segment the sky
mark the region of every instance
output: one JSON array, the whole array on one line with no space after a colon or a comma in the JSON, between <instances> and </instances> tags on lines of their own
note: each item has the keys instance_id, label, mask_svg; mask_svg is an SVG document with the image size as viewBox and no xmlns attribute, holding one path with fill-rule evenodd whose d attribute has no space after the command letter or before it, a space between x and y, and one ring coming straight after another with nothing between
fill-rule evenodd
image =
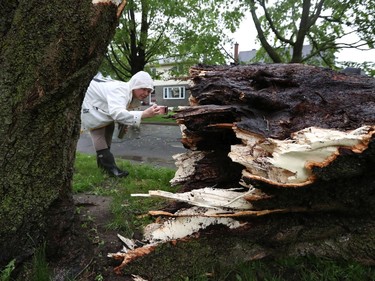
<instances>
[{"instance_id":1,"label":"sky","mask_svg":"<svg viewBox=\"0 0 375 281\"><path fill-rule=\"evenodd\" d=\"M258 49L260 46L260 44L255 42L256 37L257 33L251 18L250 15L248 18L243 20L238 30L229 37L233 38L239 45L239 51L248 51L254 49ZM346 49L336 53L337 61L351 61L360 63L366 61L375 62L375 49L367 51L362 51L351 49Z\"/></svg>"}]
</instances>

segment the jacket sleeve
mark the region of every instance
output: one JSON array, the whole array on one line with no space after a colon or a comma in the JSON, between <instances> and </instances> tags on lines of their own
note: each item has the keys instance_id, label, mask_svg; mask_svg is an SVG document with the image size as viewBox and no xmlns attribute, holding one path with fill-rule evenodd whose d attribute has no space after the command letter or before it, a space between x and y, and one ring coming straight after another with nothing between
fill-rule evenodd
<instances>
[{"instance_id":1,"label":"jacket sleeve","mask_svg":"<svg viewBox=\"0 0 375 281\"><path fill-rule=\"evenodd\" d=\"M122 124L134 126L139 126L141 122L142 111L129 111L126 107L130 104L131 98L130 92L123 92L128 90L121 87L116 87L118 88L113 89L107 93L108 113L114 121L118 122Z\"/></svg>"}]
</instances>

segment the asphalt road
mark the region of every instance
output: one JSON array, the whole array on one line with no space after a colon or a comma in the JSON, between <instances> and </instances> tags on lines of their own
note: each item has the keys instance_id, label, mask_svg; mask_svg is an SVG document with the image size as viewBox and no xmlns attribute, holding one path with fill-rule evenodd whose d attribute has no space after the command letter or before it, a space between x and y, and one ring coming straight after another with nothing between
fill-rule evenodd
<instances>
[{"instance_id":1,"label":"asphalt road","mask_svg":"<svg viewBox=\"0 0 375 281\"><path fill-rule=\"evenodd\" d=\"M153 166L159 166L163 167L176 168L174 159L172 157L173 155L185 152L187 151L180 142L181 136L180 127L175 125L147 124L141 124L140 128L129 127L128 131L123 139L117 138L117 130L115 130L111 150L115 157L125 159L143 164L149 164ZM84 153L95 154L95 151L89 133L86 132L81 134L77 147L77 151Z\"/></svg>"}]
</instances>

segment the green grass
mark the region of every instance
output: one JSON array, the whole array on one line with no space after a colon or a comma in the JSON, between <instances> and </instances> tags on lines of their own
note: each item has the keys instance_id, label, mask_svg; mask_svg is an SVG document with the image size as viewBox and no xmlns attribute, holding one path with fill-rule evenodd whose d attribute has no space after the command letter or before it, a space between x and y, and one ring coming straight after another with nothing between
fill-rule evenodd
<instances>
[{"instance_id":1,"label":"green grass","mask_svg":"<svg viewBox=\"0 0 375 281\"><path fill-rule=\"evenodd\" d=\"M51 279L51 274L48 263L47 262L45 250L46 246L44 243L40 248L37 249L33 258L32 271L32 281L50 281Z\"/></svg>"},{"instance_id":2,"label":"green grass","mask_svg":"<svg viewBox=\"0 0 375 281\"><path fill-rule=\"evenodd\" d=\"M211 280L220 281L307 281L375 281L375 269L355 262L341 261L335 261L321 258L311 257L292 257L281 259L271 259L259 261L250 261L239 264L234 268L216 268L209 276L205 275L201 275L196 277L180 279L186 281L207 281Z\"/></svg>"},{"instance_id":3,"label":"green grass","mask_svg":"<svg viewBox=\"0 0 375 281\"><path fill-rule=\"evenodd\" d=\"M144 119L143 123L148 123L152 122L159 123L176 123L175 119L173 117L174 112L169 112L168 114L164 115L156 115L156 116Z\"/></svg>"},{"instance_id":4,"label":"green grass","mask_svg":"<svg viewBox=\"0 0 375 281\"><path fill-rule=\"evenodd\" d=\"M11 279L11 275L15 268L15 265L16 259L12 259L0 272L0 281L10 281Z\"/></svg>"},{"instance_id":5,"label":"green grass","mask_svg":"<svg viewBox=\"0 0 375 281\"><path fill-rule=\"evenodd\" d=\"M136 197L132 197L131 194L138 193L148 193L149 190L157 190L176 191L177 187L171 187L169 182L174 176L175 170L161 167L155 167L143 164L133 164L129 161L117 159L116 161L119 167L126 170L130 173L128 177L124 178L116 178L110 177L98 169L96 165L96 156L79 153L77 153L75 167L75 172L73 180L73 193L86 193L104 196L112 196L112 201L111 210L114 215L114 219L108 223L107 227L118 230L126 236L131 237L133 233L143 226L151 222L153 218L147 215L149 210L157 210L166 205L166 200L153 198Z\"/></svg>"}]
</instances>

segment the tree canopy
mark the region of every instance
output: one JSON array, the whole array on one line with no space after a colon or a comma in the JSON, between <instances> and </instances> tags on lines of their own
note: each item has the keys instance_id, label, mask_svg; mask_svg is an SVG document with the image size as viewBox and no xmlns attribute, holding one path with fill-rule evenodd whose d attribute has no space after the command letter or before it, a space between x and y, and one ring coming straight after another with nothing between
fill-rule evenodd
<instances>
[{"instance_id":1,"label":"tree canopy","mask_svg":"<svg viewBox=\"0 0 375 281\"><path fill-rule=\"evenodd\" d=\"M262 47L253 61L280 63L304 63L337 68L336 52L345 48L366 49L374 47L375 33L373 24L375 12L375 4L369 0L346 0L342 1L322 0L283 0L279 1L249 0L244 1L202 0L157 1L153 0L129 0L114 38L109 46L105 62L102 66L102 72L118 79L125 80L140 70L148 70L156 79L161 75L154 70L161 65L169 65L171 75L187 74L188 68L196 64L225 64L233 60L231 53L233 41L228 36L229 32L234 32L238 27L246 12L250 12ZM369 74L374 63L367 62L361 65ZM352 62L341 62L341 66L360 66Z\"/></svg>"},{"instance_id":2,"label":"tree canopy","mask_svg":"<svg viewBox=\"0 0 375 281\"><path fill-rule=\"evenodd\" d=\"M162 58L164 63L178 63L178 67L173 69L174 74L187 72L188 67L195 63L216 64L225 64L230 56L223 46L229 42L228 31L234 32L241 21L243 4L239 1L231 3L221 0L187 0L183 1L155 0L130 0L126 7L114 38L109 47L106 63L102 67L103 73L125 80L140 70L152 66L157 66ZM158 77L158 73L153 72L154 77Z\"/></svg>"},{"instance_id":3,"label":"tree canopy","mask_svg":"<svg viewBox=\"0 0 375 281\"><path fill-rule=\"evenodd\" d=\"M348 48L362 49L373 48L375 39L373 22L375 13L375 6L372 0L346 0L342 1L322 0L301 0L297 1L291 0L272 1L258 0L246 0L254 22L262 48L258 53L256 59L262 58L266 61L277 63L283 62L300 63L307 63L335 67L335 52L341 49ZM308 52L303 52L303 45L310 45ZM350 37L357 38L352 41Z\"/></svg>"}]
</instances>

